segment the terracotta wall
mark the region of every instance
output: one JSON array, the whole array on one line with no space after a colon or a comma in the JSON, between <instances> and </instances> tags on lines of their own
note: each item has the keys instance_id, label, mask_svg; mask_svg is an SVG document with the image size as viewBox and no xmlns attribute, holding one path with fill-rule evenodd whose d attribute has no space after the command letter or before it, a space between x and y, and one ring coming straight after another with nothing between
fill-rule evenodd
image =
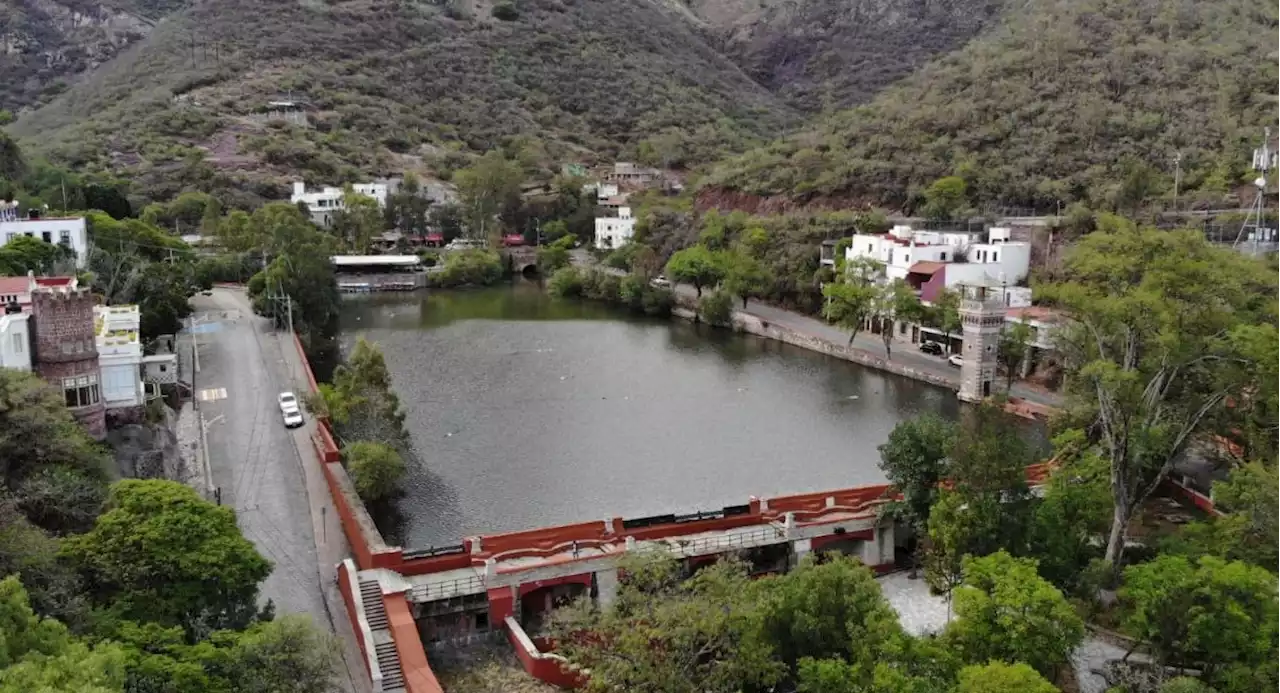
<instances>
[{"instance_id":1,"label":"terracotta wall","mask_svg":"<svg viewBox=\"0 0 1280 693\"><path fill-rule=\"evenodd\" d=\"M584 677L574 672L566 670L560 658L548 656L533 643L514 620L505 620L508 637L518 658L527 672L532 676L546 683L567 689L578 688L586 684Z\"/></svg>"},{"instance_id":2,"label":"terracotta wall","mask_svg":"<svg viewBox=\"0 0 1280 693\"><path fill-rule=\"evenodd\" d=\"M384 607L387 613L389 626L400 662L405 682L405 688L408 693L443 693L443 689L429 666L421 639L408 602L404 593L383 595Z\"/></svg>"}]
</instances>

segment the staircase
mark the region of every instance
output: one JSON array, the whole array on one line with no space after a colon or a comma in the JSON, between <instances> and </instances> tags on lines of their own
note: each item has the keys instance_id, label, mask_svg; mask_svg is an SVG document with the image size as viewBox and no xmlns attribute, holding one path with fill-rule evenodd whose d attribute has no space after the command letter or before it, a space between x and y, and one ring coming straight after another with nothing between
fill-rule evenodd
<instances>
[{"instance_id":1,"label":"staircase","mask_svg":"<svg viewBox=\"0 0 1280 693\"><path fill-rule=\"evenodd\" d=\"M395 644L390 632L388 619L382 599L381 587L377 579L359 581L360 597L366 620L373 636L372 646L382 678L380 691L387 693L399 693L404 691L404 677Z\"/></svg>"}]
</instances>

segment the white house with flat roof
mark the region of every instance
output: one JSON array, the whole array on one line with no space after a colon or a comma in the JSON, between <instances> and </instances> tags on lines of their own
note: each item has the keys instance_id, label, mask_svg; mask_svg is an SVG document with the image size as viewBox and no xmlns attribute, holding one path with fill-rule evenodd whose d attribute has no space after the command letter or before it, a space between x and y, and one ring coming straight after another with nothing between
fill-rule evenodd
<instances>
[{"instance_id":1,"label":"white house with flat roof","mask_svg":"<svg viewBox=\"0 0 1280 693\"><path fill-rule=\"evenodd\" d=\"M21 312L0 314L0 368L5 368L24 371L32 371L31 344L29 326L30 313Z\"/></svg>"},{"instance_id":2,"label":"white house with flat roof","mask_svg":"<svg viewBox=\"0 0 1280 693\"><path fill-rule=\"evenodd\" d=\"M634 234L636 220L632 214L631 208L627 206L618 207L618 215L614 217L596 217L595 222L595 243L598 248L605 249L617 249L630 242Z\"/></svg>"},{"instance_id":3,"label":"white house with flat roof","mask_svg":"<svg viewBox=\"0 0 1280 693\"><path fill-rule=\"evenodd\" d=\"M107 409L138 407L145 403L145 391L142 379L143 349L140 338L140 308L136 305L118 305L114 306L95 306L94 310L96 346L98 350L102 401Z\"/></svg>"},{"instance_id":4,"label":"white house with flat roof","mask_svg":"<svg viewBox=\"0 0 1280 693\"><path fill-rule=\"evenodd\" d=\"M1030 243L1011 241L1011 230L1004 227L991 227L985 234L961 232L916 231L906 225L897 225L885 234L856 234L845 252L846 263L861 258L870 258L884 265L886 278L890 280L903 279L918 287L945 266L945 287L952 288L961 285L997 286L1018 284L1028 277L1031 253Z\"/></svg>"},{"instance_id":5,"label":"white house with flat roof","mask_svg":"<svg viewBox=\"0 0 1280 693\"><path fill-rule=\"evenodd\" d=\"M294 181L290 201L295 204L304 203L310 212L313 222L322 226L328 226L332 221L334 213L345 208L343 199L345 194L344 188L328 186L315 190L308 191L304 181ZM354 192L374 199L380 207L385 208L391 187L386 183L356 183L351 186Z\"/></svg>"},{"instance_id":6,"label":"white house with flat roof","mask_svg":"<svg viewBox=\"0 0 1280 693\"><path fill-rule=\"evenodd\" d=\"M75 252L76 268L84 268L87 262L89 250L86 221L84 217L62 217L17 219L11 214L6 216L0 216L0 245L4 245L21 236L32 237L52 244L65 246ZM0 205L8 204L0 200Z\"/></svg>"}]
</instances>

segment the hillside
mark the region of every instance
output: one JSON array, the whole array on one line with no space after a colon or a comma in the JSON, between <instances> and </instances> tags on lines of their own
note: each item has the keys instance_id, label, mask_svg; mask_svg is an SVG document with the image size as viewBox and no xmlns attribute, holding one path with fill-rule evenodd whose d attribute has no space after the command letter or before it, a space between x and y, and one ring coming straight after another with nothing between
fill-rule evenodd
<instances>
[{"instance_id":1,"label":"hillside","mask_svg":"<svg viewBox=\"0 0 1280 693\"><path fill-rule=\"evenodd\" d=\"M185 0L120 0L108 3L91 0L0 0L0 109L16 112L23 108L37 106L65 90L78 76L107 62L125 48L144 39L159 18L185 5Z\"/></svg>"},{"instance_id":2,"label":"hillside","mask_svg":"<svg viewBox=\"0 0 1280 693\"><path fill-rule=\"evenodd\" d=\"M883 93L865 107L839 112L794 135L723 163L703 181L702 205L776 210L799 206L840 206L868 202L911 209L925 186L942 176L960 174L969 184L970 202L979 207L1028 207L1050 212L1073 201L1116 207L1171 194L1175 152L1181 152L1181 199L1221 200L1236 185L1249 179L1250 150L1261 141L1263 126L1276 123L1277 7L1244 0L1028 0L999 26L955 53L934 62Z\"/></svg>"},{"instance_id":3,"label":"hillside","mask_svg":"<svg viewBox=\"0 0 1280 693\"><path fill-rule=\"evenodd\" d=\"M453 0L437 3L342 1L323 3L259 3L248 0L208 0L159 24L144 42L98 70L49 105L21 119L13 130L33 149L74 164L131 168L150 187L193 176L242 175L268 180L273 172L329 181L360 174L392 173L422 161L439 168L457 160L449 152L498 148L523 135L535 136L532 158L548 161L608 156L655 133L676 127L682 137L712 141L711 151L743 149L747 142L776 135L797 122L794 112L711 47L684 14L648 0L523 0L495 5L483 0ZM308 128L268 122L263 113L268 102L287 97L305 106Z\"/></svg>"},{"instance_id":4,"label":"hillside","mask_svg":"<svg viewBox=\"0 0 1280 693\"><path fill-rule=\"evenodd\" d=\"M755 80L793 106L807 112L848 107L866 102L885 86L904 77L933 58L959 48L999 16L1003 0L949 0L941 3L924 0L854 0L846 3L827 0L687 0L691 10L707 24L720 43L721 49Z\"/></svg>"}]
</instances>

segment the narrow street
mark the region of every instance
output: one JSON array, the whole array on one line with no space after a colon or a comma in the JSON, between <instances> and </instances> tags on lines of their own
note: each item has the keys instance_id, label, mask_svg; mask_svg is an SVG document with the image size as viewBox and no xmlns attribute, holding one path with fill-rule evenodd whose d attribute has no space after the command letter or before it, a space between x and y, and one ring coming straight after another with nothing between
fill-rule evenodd
<instances>
[{"instance_id":1,"label":"narrow street","mask_svg":"<svg viewBox=\"0 0 1280 693\"><path fill-rule=\"evenodd\" d=\"M243 290L215 288L210 296L192 297L193 326L181 336L184 345L195 339L198 356L194 387L206 428L210 476L223 504L235 509L242 532L275 567L262 586L262 598L273 600L277 614L305 614L326 631L335 632L343 643L343 663L338 667L344 691L367 691L359 653L335 580L334 566L349 553L309 438L313 423L291 431L285 428L277 404L278 392L293 391L300 399L307 390L306 377L288 331L275 331L267 320L253 315Z\"/></svg>"}]
</instances>

